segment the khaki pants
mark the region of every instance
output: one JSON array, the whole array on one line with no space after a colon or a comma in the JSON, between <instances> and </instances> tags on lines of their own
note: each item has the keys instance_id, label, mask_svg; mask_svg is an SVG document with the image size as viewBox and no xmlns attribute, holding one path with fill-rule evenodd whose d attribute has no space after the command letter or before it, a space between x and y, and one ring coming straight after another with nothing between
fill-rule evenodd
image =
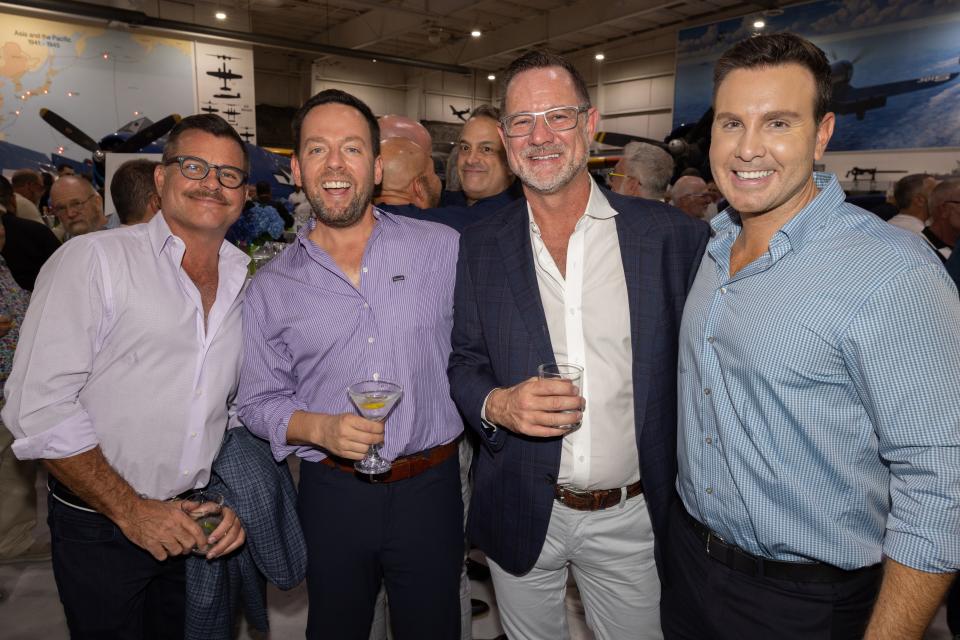
<instances>
[{"instance_id":1,"label":"khaki pants","mask_svg":"<svg viewBox=\"0 0 960 640\"><path fill-rule=\"evenodd\" d=\"M9 559L24 552L34 543L33 530L37 522L37 504L36 483L37 461L17 461L12 450L13 436L0 421L0 559Z\"/></svg>"}]
</instances>

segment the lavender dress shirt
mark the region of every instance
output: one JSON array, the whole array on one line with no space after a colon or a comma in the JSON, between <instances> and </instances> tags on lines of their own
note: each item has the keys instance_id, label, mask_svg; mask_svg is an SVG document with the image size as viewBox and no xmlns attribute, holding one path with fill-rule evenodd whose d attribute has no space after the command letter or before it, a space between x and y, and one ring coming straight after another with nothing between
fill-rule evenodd
<instances>
[{"instance_id":1,"label":"lavender dress shirt","mask_svg":"<svg viewBox=\"0 0 960 640\"><path fill-rule=\"evenodd\" d=\"M247 292L243 311L244 353L238 399L240 417L251 431L269 440L278 461L293 452L309 461L321 461L327 454L316 447L287 445L286 440L287 422L296 410L330 414L353 413L346 387L355 382L377 378L402 384L404 395L386 420L385 443L380 454L390 460L453 441L462 431L462 422L451 398L446 370L451 344L453 297L459 234L439 224L398 216L374 209L377 222L363 254L359 289L345 276L330 256L307 237L315 221L302 228L297 240L279 256L258 271Z\"/></svg>"}]
</instances>

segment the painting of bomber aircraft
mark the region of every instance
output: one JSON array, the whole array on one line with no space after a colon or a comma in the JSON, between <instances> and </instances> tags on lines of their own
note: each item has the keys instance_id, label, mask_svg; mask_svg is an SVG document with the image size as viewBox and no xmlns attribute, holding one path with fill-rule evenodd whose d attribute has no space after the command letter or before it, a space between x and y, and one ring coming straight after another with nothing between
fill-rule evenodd
<instances>
[{"instance_id":1,"label":"painting of bomber aircraft","mask_svg":"<svg viewBox=\"0 0 960 640\"><path fill-rule=\"evenodd\" d=\"M923 76L918 78L862 87L852 86L851 82L854 71L854 63L843 60L831 64L833 84L831 110L838 115L855 114L858 120L863 120L867 111L884 107L889 97L928 89L948 83L960 76L960 71Z\"/></svg>"}]
</instances>

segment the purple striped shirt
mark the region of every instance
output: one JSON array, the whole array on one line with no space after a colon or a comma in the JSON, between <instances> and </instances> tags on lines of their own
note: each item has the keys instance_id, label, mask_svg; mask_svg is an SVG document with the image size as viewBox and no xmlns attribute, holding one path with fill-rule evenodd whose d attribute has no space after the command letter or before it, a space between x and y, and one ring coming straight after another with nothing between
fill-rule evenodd
<instances>
[{"instance_id":1,"label":"purple striped shirt","mask_svg":"<svg viewBox=\"0 0 960 640\"><path fill-rule=\"evenodd\" d=\"M243 312L244 353L238 397L240 418L253 432L269 440L278 461L293 452L305 460L318 461L327 456L320 448L285 444L289 417L297 410L330 414L355 412L346 390L351 383L376 378L402 384L404 395L387 419L382 455L390 460L452 441L463 431L462 422L450 396L446 367L451 348L453 294L458 248L458 233L439 224L392 215L375 208L377 222L364 251L359 289L345 276L328 254L306 237L314 223L303 229L295 242L256 274L247 292Z\"/></svg>"}]
</instances>

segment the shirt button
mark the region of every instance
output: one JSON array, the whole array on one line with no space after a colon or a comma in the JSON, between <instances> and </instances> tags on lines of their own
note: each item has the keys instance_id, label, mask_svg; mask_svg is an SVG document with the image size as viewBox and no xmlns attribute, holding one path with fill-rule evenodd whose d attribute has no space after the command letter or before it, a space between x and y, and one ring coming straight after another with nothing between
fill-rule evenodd
<instances>
[{"instance_id":1,"label":"shirt button","mask_svg":"<svg viewBox=\"0 0 960 640\"><path fill-rule=\"evenodd\" d=\"M374 337L370 336L372 337L368 337L368 343L373 343L375 341Z\"/></svg>"},{"instance_id":2,"label":"shirt button","mask_svg":"<svg viewBox=\"0 0 960 640\"><path fill-rule=\"evenodd\" d=\"M707 487L705 490L707 494L713 494L713 488L711 487Z\"/></svg>"},{"instance_id":3,"label":"shirt button","mask_svg":"<svg viewBox=\"0 0 960 640\"><path fill-rule=\"evenodd\" d=\"M364 266L363 268L362 266L362 271L363 273L367 273L368 272L368 268Z\"/></svg>"},{"instance_id":4,"label":"shirt button","mask_svg":"<svg viewBox=\"0 0 960 640\"><path fill-rule=\"evenodd\" d=\"M704 394L709 396L712 392L710 388L706 388L704 391Z\"/></svg>"},{"instance_id":5,"label":"shirt button","mask_svg":"<svg viewBox=\"0 0 960 640\"><path fill-rule=\"evenodd\" d=\"M185 470L182 472L184 476L185 476L189 475L189 471Z\"/></svg>"},{"instance_id":6,"label":"shirt button","mask_svg":"<svg viewBox=\"0 0 960 640\"><path fill-rule=\"evenodd\" d=\"M191 434L191 438L196 438L198 434L196 433L198 432L194 432L192 433Z\"/></svg>"},{"instance_id":7,"label":"shirt button","mask_svg":"<svg viewBox=\"0 0 960 640\"><path fill-rule=\"evenodd\" d=\"M364 301L363 306L364 309L368 309L369 308L369 304L365 302Z\"/></svg>"},{"instance_id":8,"label":"shirt button","mask_svg":"<svg viewBox=\"0 0 960 640\"><path fill-rule=\"evenodd\" d=\"M708 444L712 444L713 440L712 437L708 436L705 438L705 442Z\"/></svg>"},{"instance_id":9,"label":"shirt button","mask_svg":"<svg viewBox=\"0 0 960 640\"><path fill-rule=\"evenodd\" d=\"M715 337L711 336L707 338L707 342L711 344L713 344L715 341Z\"/></svg>"},{"instance_id":10,"label":"shirt button","mask_svg":"<svg viewBox=\"0 0 960 640\"><path fill-rule=\"evenodd\" d=\"M195 396L199 397L200 396L202 395L202 391L201 389L197 389L195 392Z\"/></svg>"},{"instance_id":11,"label":"shirt button","mask_svg":"<svg viewBox=\"0 0 960 640\"><path fill-rule=\"evenodd\" d=\"M725 287L721 287L719 291L720 291L721 294L725 294L727 292L727 288Z\"/></svg>"},{"instance_id":12,"label":"shirt button","mask_svg":"<svg viewBox=\"0 0 960 640\"><path fill-rule=\"evenodd\" d=\"M579 459L580 462L584 462L584 456L580 456Z\"/></svg>"}]
</instances>

